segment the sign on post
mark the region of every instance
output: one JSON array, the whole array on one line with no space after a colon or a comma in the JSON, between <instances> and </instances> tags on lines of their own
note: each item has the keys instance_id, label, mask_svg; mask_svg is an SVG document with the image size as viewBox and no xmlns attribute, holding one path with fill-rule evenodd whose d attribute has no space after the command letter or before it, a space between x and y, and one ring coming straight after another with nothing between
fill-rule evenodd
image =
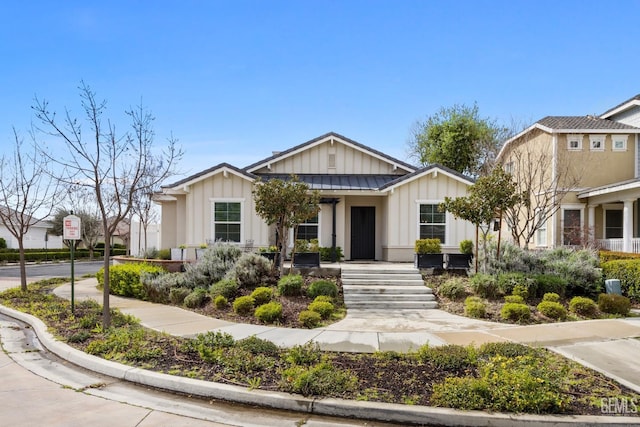
<instances>
[{"instance_id":1,"label":"sign on post","mask_svg":"<svg viewBox=\"0 0 640 427\"><path fill-rule=\"evenodd\" d=\"M68 240L81 240L81 218L74 215L72 211L71 214L63 218L63 239ZM70 246L71 264L71 310L74 314L74 280L75 282L74 273L74 256L75 242L72 242Z\"/></svg>"}]
</instances>

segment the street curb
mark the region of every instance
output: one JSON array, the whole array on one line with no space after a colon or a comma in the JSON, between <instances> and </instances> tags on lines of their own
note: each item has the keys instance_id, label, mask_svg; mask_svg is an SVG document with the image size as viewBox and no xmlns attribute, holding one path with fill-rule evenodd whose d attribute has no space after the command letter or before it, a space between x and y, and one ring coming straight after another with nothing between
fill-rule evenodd
<instances>
[{"instance_id":1,"label":"street curb","mask_svg":"<svg viewBox=\"0 0 640 427\"><path fill-rule=\"evenodd\" d=\"M48 332L47 327L41 320L31 315L0 305L0 313L28 324L32 327L43 346L57 356L86 369L115 378L138 384L179 393L228 401L312 414L419 425L508 427L515 426L531 427L566 426L584 426L591 427L640 425L640 417L604 416L526 415L495 413L488 413L481 411L465 411L445 408L335 399L310 399L298 395L260 390L252 390L242 387L164 374L124 365L84 353L61 342Z\"/></svg>"}]
</instances>

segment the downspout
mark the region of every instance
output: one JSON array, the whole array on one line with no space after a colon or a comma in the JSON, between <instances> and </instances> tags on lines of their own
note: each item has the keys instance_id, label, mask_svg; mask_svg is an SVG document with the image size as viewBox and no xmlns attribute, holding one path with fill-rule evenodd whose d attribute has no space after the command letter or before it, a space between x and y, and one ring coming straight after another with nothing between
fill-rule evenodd
<instances>
[{"instance_id":1,"label":"downspout","mask_svg":"<svg viewBox=\"0 0 640 427\"><path fill-rule=\"evenodd\" d=\"M331 259L332 263L335 263L336 261L337 256L336 251L336 209L337 199L333 197L332 204L332 252Z\"/></svg>"}]
</instances>

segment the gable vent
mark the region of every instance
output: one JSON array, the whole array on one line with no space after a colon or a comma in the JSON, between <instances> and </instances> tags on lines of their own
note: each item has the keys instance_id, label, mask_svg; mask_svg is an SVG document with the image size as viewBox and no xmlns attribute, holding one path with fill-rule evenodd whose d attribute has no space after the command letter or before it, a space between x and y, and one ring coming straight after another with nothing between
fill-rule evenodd
<instances>
[{"instance_id":1,"label":"gable vent","mask_svg":"<svg viewBox=\"0 0 640 427\"><path fill-rule=\"evenodd\" d=\"M335 168L336 166L336 154L332 153L328 155L328 167L331 168Z\"/></svg>"}]
</instances>

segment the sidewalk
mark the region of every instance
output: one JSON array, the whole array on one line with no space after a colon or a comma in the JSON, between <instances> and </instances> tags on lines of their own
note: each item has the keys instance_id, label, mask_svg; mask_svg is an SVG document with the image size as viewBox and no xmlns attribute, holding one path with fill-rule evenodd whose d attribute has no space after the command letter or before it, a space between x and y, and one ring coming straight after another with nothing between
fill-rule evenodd
<instances>
[{"instance_id":1,"label":"sidewalk","mask_svg":"<svg viewBox=\"0 0 640 427\"><path fill-rule=\"evenodd\" d=\"M434 345L456 344L465 345L491 342L510 341L546 347L601 372L640 393L640 366L637 362L637 356L640 352L640 318L593 320L524 326L508 325L457 316L438 309L395 312L387 311L363 311L349 310L345 319L327 327L314 329L296 329L247 324L238 324L201 315L181 308L114 296L110 296L110 306L138 318L145 327L178 336L192 336L209 331L218 331L231 334L235 339L241 339L254 335L273 342L282 347L290 347L314 341L324 350L350 352L396 351L402 352L417 348L425 344ZM102 294L96 287L97 281L92 278L76 282L74 290L76 301L89 298L102 302ZM56 288L55 293L59 296L70 299L71 290L70 283Z\"/></svg>"}]
</instances>

